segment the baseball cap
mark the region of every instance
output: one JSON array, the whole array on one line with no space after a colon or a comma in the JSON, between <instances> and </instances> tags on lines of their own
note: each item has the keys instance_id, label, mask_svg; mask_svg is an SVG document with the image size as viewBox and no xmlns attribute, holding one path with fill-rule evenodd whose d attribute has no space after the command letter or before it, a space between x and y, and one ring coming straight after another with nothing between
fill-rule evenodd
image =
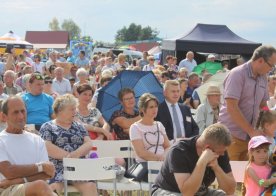
<instances>
[{"instance_id":1,"label":"baseball cap","mask_svg":"<svg viewBox=\"0 0 276 196\"><path fill-rule=\"evenodd\" d=\"M213 54L209 54L207 58L210 59L211 58L215 58L215 55Z\"/></svg>"},{"instance_id":2,"label":"baseball cap","mask_svg":"<svg viewBox=\"0 0 276 196\"><path fill-rule=\"evenodd\" d=\"M248 150L256 148L261 145L264 144L271 144L271 142L264 136L255 136L251 138L248 144Z\"/></svg>"}]
</instances>

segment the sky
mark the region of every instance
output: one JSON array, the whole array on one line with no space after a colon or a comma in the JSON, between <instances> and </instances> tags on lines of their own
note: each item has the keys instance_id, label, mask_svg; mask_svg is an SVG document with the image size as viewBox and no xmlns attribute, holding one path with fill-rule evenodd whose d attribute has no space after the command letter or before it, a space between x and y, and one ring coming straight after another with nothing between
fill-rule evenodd
<instances>
[{"instance_id":1,"label":"sky","mask_svg":"<svg viewBox=\"0 0 276 196\"><path fill-rule=\"evenodd\" d=\"M143 27L148 26L158 30L160 38L170 38L187 34L197 23L214 24L222 24L226 25L235 33L248 40L265 44L270 44L276 47L276 0L178 0L78 0L14 0L10 1L4 0L0 0L1 14L0 27L0 36L11 30L24 39L26 31L45 31L49 30L49 23L55 16L61 24L64 19L71 19L82 29L82 35L90 35L94 40L108 42L113 42L117 31L122 28L132 23L138 24Z\"/></svg>"}]
</instances>

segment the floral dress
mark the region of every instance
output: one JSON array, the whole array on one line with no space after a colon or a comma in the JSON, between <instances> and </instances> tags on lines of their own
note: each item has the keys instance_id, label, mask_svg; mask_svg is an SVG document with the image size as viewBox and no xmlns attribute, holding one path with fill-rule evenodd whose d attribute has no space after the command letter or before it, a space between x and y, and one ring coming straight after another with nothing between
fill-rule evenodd
<instances>
[{"instance_id":1,"label":"floral dress","mask_svg":"<svg viewBox=\"0 0 276 196\"><path fill-rule=\"evenodd\" d=\"M74 122L72 123L71 127L67 130L57 125L52 121L50 121L43 124L40 130L40 134L42 138L46 141L50 141L53 144L62 149L68 152L70 152L74 151L80 147L84 142L84 137L89 135L88 134L85 128L80 123ZM63 162L62 160L56 159L49 157L49 160L54 164L55 168L56 169L54 178L50 179L50 183L60 182L63 182Z\"/></svg>"},{"instance_id":2,"label":"floral dress","mask_svg":"<svg viewBox=\"0 0 276 196\"><path fill-rule=\"evenodd\" d=\"M139 114L139 112L138 111L134 111L134 115L127 114L127 113L121 110L117 110L119 111L115 111L112 115L110 119L110 124L115 132L116 134L117 140L129 140L130 138L129 139L129 134L125 133L123 130L123 128L116 124L114 124L112 123L114 119L118 117L133 118L137 117Z\"/></svg>"},{"instance_id":3,"label":"floral dress","mask_svg":"<svg viewBox=\"0 0 276 196\"><path fill-rule=\"evenodd\" d=\"M97 127L101 127L100 123L99 122L100 117L102 117L102 115L100 111L96 108L90 108L89 111L89 115L85 116L82 115L78 112L76 112L76 115L75 115L77 119L79 119L82 123L90 125ZM88 132L91 139L96 139L98 136L99 135L95 132L90 131Z\"/></svg>"}]
</instances>

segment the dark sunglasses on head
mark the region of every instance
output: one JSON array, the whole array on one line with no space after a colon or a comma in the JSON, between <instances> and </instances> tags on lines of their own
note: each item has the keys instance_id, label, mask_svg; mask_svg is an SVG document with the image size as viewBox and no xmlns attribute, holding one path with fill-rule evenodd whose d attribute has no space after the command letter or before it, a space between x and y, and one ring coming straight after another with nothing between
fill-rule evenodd
<instances>
[{"instance_id":1,"label":"dark sunglasses on head","mask_svg":"<svg viewBox=\"0 0 276 196\"><path fill-rule=\"evenodd\" d=\"M31 75L30 80L30 81L34 81L35 79L38 80L44 80L43 76L41 74L37 74L35 73Z\"/></svg>"},{"instance_id":2,"label":"dark sunglasses on head","mask_svg":"<svg viewBox=\"0 0 276 196\"><path fill-rule=\"evenodd\" d=\"M45 84L52 84L52 81L51 80L47 80L43 82L45 82Z\"/></svg>"}]
</instances>

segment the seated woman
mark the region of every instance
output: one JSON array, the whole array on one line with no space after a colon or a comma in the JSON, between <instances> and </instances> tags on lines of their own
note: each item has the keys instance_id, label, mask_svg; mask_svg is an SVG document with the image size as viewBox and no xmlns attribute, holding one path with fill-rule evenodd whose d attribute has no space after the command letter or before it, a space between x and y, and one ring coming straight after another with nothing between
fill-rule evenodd
<instances>
[{"instance_id":1,"label":"seated woman","mask_svg":"<svg viewBox=\"0 0 276 196\"><path fill-rule=\"evenodd\" d=\"M158 110L158 99L153 95L149 93L145 93L140 97L138 105L141 117L143 117L139 121L135 122L130 128L130 139L134 148L134 150L137 155L136 160L137 162L152 161L163 161L165 157L166 153L170 146L170 143L168 138L164 127L161 122L154 120L157 114Z\"/></svg>"},{"instance_id":2,"label":"seated woman","mask_svg":"<svg viewBox=\"0 0 276 196\"><path fill-rule=\"evenodd\" d=\"M56 98L53 105L53 109L56 116L56 119L43 124L40 130L41 137L45 140L46 146L50 160L54 164L56 169L54 178L50 179L50 187L55 191L59 193L63 190L63 185L64 181L63 176L63 158L67 157L70 158L82 158L89 153L92 147L92 143L85 128L79 122L74 122L74 118L77 104L76 100L74 96L69 94L65 94ZM72 182L73 186L79 190L82 195L97 195L97 191L95 183L91 182L83 182L80 181L76 182Z\"/></svg>"},{"instance_id":3,"label":"seated woman","mask_svg":"<svg viewBox=\"0 0 276 196\"><path fill-rule=\"evenodd\" d=\"M135 98L135 94L133 90L129 88L123 88L123 89L119 91L118 96L122 106L122 110L118 110L113 113L110 119L110 123L115 133L118 140L129 140L129 129L132 124L137 121L141 118L138 111L135 110L135 103L136 105Z\"/></svg>"},{"instance_id":4,"label":"seated woman","mask_svg":"<svg viewBox=\"0 0 276 196\"><path fill-rule=\"evenodd\" d=\"M109 140L113 139L112 135L109 130L110 130L110 128L107 122L103 118L101 113L97 108L93 107L89 107L87 106L91 103L92 95L93 97L93 92L92 87L88 84L80 84L82 85L78 86L76 90L78 95L78 101L77 110L75 118L77 121L84 125L89 134L91 139L95 140L100 140L104 139L104 137Z\"/></svg>"}]
</instances>

